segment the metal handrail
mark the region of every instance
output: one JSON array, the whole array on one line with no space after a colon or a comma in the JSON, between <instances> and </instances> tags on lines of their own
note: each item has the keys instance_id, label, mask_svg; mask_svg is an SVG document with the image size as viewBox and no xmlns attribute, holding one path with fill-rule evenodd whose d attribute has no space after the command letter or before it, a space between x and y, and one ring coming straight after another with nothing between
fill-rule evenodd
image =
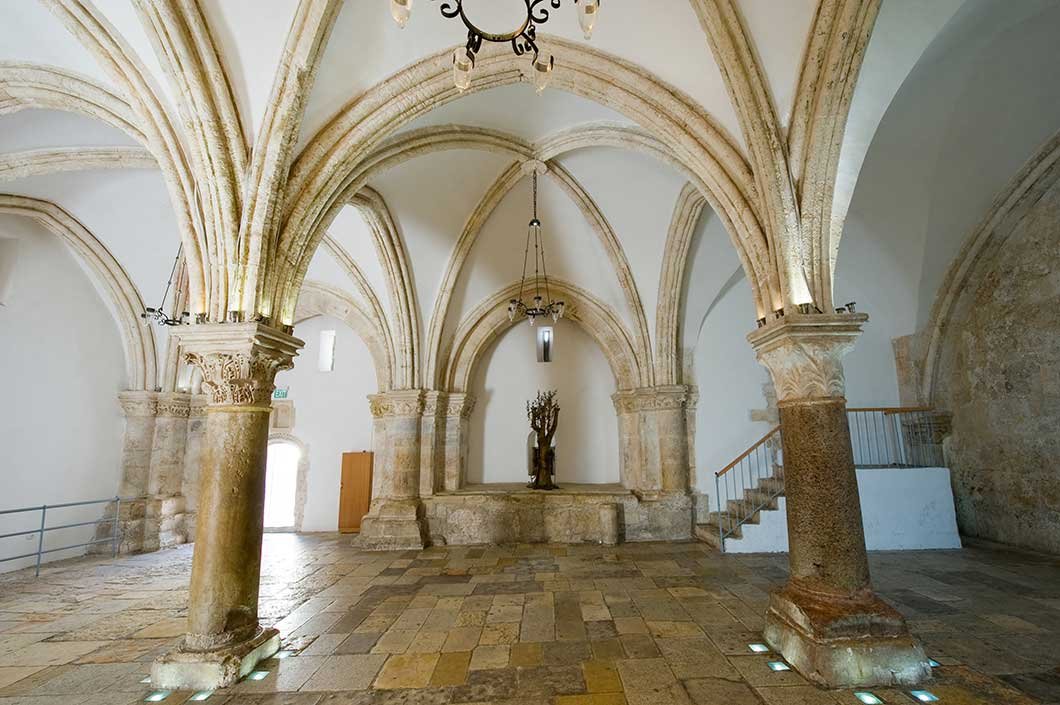
<instances>
[{"instance_id":1,"label":"metal handrail","mask_svg":"<svg viewBox=\"0 0 1060 705\"><path fill-rule=\"evenodd\" d=\"M43 555L73 549L108 543L112 543L112 556L117 556L122 536L122 528L120 520L121 503L133 501L143 498L114 496L105 499L42 505L4 510L0 510L0 515L6 515L33 512L40 512L40 524L36 529L0 534L0 539L38 534L37 551L0 559L0 563L32 557L36 557L35 576L39 577ZM46 532L93 525L97 526L103 524L114 524L111 538L96 539L83 543L44 549L44 539ZM47 526L47 514L49 510L114 503L114 512L113 516L93 521L76 522L52 526Z\"/></svg>"},{"instance_id":2,"label":"metal handrail","mask_svg":"<svg viewBox=\"0 0 1060 705\"><path fill-rule=\"evenodd\" d=\"M858 468L887 468L933 467L943 465L941 445L935 437L940 435L932 407L865 407L847 409L854 463ZM725 540L784 492L784 477L774 471L783 464L777 460L776 446L782 439L781 426L777 425L721 470L715 473L716 512L720 550L725 551ZM722 511L722 487L726 490L726 499L733 511ZM764 479L776 480L767 490L761 486ZM750 491L756 492L752 499L747 498Z\"/></svg>"}]
</instances>

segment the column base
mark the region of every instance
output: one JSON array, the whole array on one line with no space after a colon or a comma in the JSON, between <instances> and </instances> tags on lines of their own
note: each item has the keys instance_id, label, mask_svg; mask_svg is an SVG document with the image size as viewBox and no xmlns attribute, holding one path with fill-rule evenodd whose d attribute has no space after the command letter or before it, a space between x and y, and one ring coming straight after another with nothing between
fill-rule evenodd
<instances>
[{"instance_id":1,"label":"column base","mask_svg":"<svg viewBox=\"0 0 1060 705\"><path fill-rule=\"evenodd\" d=\"M162 656L152 664L151 683L153 688L175 690L213 690L230 686L252 671L258 663L276 653L280 645L279 632L275 629L260 629L254 637L213 651L202 652L184 651L181 647Z\"/></svg>"},{"instance_id":2,"label":"column base","mask_svg":"<svg viewBox=\"0 0 1060 705\"><path fill-rule=\"evenodd\" d=\"M800 673L818 684L832 688L860 686L911 685L931 680L931 670L922 646L909 632L902 616L870 591L863 600L845 600L805 593L788 585L771 595L764 633L765 641Z\"/></svg>"},{"instance_id":3,"label":"column base","mask_svg":"<svg viewBox=\"0 0 1060 705\"><path fill-rule=\"evenodd\" d=\"M419 550L428 546L427 533L422 513L422 505L418 499L382 500L373 504L369 514L362 519L359 536L355 540L355 545L366 550Z\"/></svg>"}]
</instances>

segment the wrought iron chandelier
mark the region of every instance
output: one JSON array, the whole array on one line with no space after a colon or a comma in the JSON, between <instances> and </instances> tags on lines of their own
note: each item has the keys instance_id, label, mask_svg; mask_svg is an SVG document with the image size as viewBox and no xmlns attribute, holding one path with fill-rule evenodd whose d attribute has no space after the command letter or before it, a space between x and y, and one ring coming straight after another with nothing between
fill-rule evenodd
<instances>
[{"instance_id":1,"label":"wrought iron chandelier","mask_svg":"<svg viewBox=\"0 0 1060 705\"><path fill-rule=\"evenodd\" d=\"M562 0L503 0L510 3L524 2L526 15L518 25L509 31L497 33L483 30L469 18L464 6L470 0L441 0L440 11L444 17L450 19L459 18L468 30L467 46L455 50L453 56L453 76L456 87L461 91L469 89L476 56L485 41L510 44L515 55L532 54L531 70L533 83L538 92L543 91L549 83L554 65L554 57L550 54L542 55L537 43L537 27L548 21L552 10L559 10ZM585 38L590 39L597 17L601 0L572 0L578 7L579 22ZM403 29L409 21L414 0L391 0L391 11L394 19ZM493 4L501 0L487 0Z\"/></svg>"},{"instance_id":2,"label":"wrought iron chandelier","mask_svg":"<svg viewBox=\"0 0 1060 705\"><path fill-rule=\"evenodd\" d=\"M531 326L535 324L536 318L540 316L550 316L554 322L563 316L565 311L565 301L552 300L547 272L541 222L538 217L538 168L533 171L533 217L529 223L524 254L523 268L518 297L510 300L508 307L508 318L514 321L517 316L529 318ZM535 252L533 279L528 288L527 271L531 241ZM532 292L534 294L529 305L524 300L524 295Z\"/></svg>"},{"instance_id":3,"label":"wrought iron chandelier","mask_svg":"<svg viewBox=\"0 0 1060 705\"><path fill-rule=\"evenodd\" d=\"M166 313L165 306L165 301L172 286L181 257L182 253L182 244L178 250L167 284L160 303L157 308L146 307L144 312L140 314L146 325L148 325L153 321L162 326L177 326L187 324L190 316L190 312L182 312L179 318L172 318Z\"/></svg>"}]
</instances>

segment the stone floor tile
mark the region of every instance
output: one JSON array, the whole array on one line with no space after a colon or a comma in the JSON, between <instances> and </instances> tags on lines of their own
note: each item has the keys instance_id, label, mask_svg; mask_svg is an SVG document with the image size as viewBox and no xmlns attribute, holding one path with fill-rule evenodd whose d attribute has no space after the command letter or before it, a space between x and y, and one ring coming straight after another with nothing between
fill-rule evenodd
<instances>
[{"instance_id":1,"label":"stone floor tile","mask_svg":"<svg viewBox=\"0 0 1060 705\"><path fill-rule=\"evenodd\" d=\"M580 666L574 665L527 667L518 669L518 694L522 697L538 698L539 702L560 695L582 694L586 692L584 679Z\"/></svg>"},{"instance_id":2,"label":"stone floor tile","mask_svg":"<svg viewBox=\"0 0 1060 705\"><path fill-rule=\"evenodd\" d=\"M631 617L615 617L614 622L616 630L619 635L630 634L649 634L647 625L641 617L637 616Z\"/></svg>"},{"instance_id":3,"label":"stone floor tile","mask_svg":"<svg viewBox=\"0 0 1060 705\"><path fill-rule=\"evenodd\" d=\"M582 620L586 622L603 621L607 621L611 620L611 614L609 609L603 604L587 604L583 603L581 606Z\"/></svg>"},{"instance_id":4,"label":"stone floor tile","mask_svg":"<svg viewBox=\"0 0 1060 705\"><path fill-rule=\"evenodd\" d=\"M562 666L576 664L591 658L591 647L588 641L556 641L542 643L543 655L543 664L547 666Z\"/></svg>"},{"instance_id":5,"label":"stone floor tile","mask_svg":"<svg viewBox=\"0 0 1060 705\"><path fill-rule=\"evenodd\" d=\"M187 629L187 619L182 617L180 618L174 617L162 620L133 633L130 638L137 639L164 638L172 638L182 636Z\"/></svg>"},{"instance_id":6,"label":"stone floor tile","mask_svg":"<svg viewBox=\"0 0 1060 705\"><path fill-rule=\"evenodd\" d=\"M739 674L714 644L704 637L686 639L656 639L656 643L662 655L678 679L697 678L722 678L734 680L739 678Z\"/></svg>"},{"instance_id":7,"label":"stone floor tile","mask_svg":"<svg viewBox=\"0 0 1060 705\"><path fill-rule=\"evenodd\" d=\"M510 650L510 665L515 666L530 667L543 665L543 648L541 643L521 643L512 644Z\"/></svg>"},{"instance_id":8,"label":"stone floor tile","mask_svg":"<svg viewBox=\"0 0 1060 705\"><path fill-rule=\"evenodd\" d=\"M389 657L373 683L376 689L425 688L429 685L440 655L434 652L433 654L415 654L393 655Z\"/></svg>"},{"instance_id":9,"label":"stone floor tile","mask_svg":"<svg viewBox=\"0 0 1060 705\"><path fill-rule=\"evenodd\" d=\"M462 611L458 613L453 626L459 627L478 626L482 626L486 624L487 611L482 610L477 610L473 611Z\"/></svg>"},{"instance_id":10,"label":"stone floor tile","mask_svg":"<svg viewBox=\"0 0 1060 705\"><path fill-rule=\"evenodd\" d=\"M653 639L648 634L627 634L620 637L623 648L630 659L647 659L659 657L660 653Z\"/></svg>"},{"instance_id":11,"label":"stone floor tile","mask_svg":"<svg viewBox=\"0 0 1060 705\"><path fill-rule=\"evenodd\" d=\"M457 627L449 630L446 640L442 647L442 652L465 651L472 651L478 644L481 633L481 629L477 627Z\"/></svg>"},{"instance_id":12,"label":"stone floor tile","mask_svg":"<svg viewBox=\"0 0 1060 705\"><path fill-rule=\"evenodd\" d=\"M487 614L486 621L487 624L509 623L520 623L523 616L523 607L521 604L517 605L505 604L494 604Z\"/></svg>"},{"instance_id":13,"label":"stone floor tile","mask_svg":"<svg viewBox=\"0 0 1060 705\"><path fill-rule=\"evenodd\" d=\"M327 656L332 654L337 647L351 635L344 633L329 633L318 636L307 646L299 652L299 656Z\"/></svg>"},{"instance_id":14,"label":"stone floor tile","mask_svg":"<svg viewBox=\"0 0 1060 705\"><path fill-rule=\"evenodd\" d=\"M613 661L606 661L590 660L582 663L583 675L588 693L622 692L622 682Z\"/></svg>"},{"instance_id":15,"label":"stone floor tile","mask_svg":"<svg viewBox=\"0 0 1060 705\"><path fill-rule=\"evenodd\" d=\"M482 645L511 644L518 641L520 626L518 623L499 623L497 624L487 624L482 630L479 642Z\"/></svg>"},{"instance_id":16,"label":"stone floor tile","mask_svg":"<svg viewBox=\"0 0 1060 705\"><path fill-rule=\"evenodd\" d=\"M657 639L662 638L679 638L700 637L704 636L704 632L696 623L692 622L656 621L647 621L646 624L651 635Z\"/></svg>"},{"instance_id":17,"label":"stone floor tile","mask_svg":"<svg viewBox=\"0 0 1060 705\"><path fill-rule=\"evenodd\" d=\"M581 695L564 695L558 696L555 700L556 705L626 705L627 701L622 693L593 693Z\"/></svg>"},{"instance_id":18,"label":"stone floor tile","mask_svg":"<svg viewBox=\"0 0 1060 705\"><path fill-rule=\"evenodd\" d=\"M508 666L510 653L508 645L480 645L474 649L468 670L500 669Z\"/></svg>"},{"instance_id":19,"label":"stone floor tile","mask_svg":"<svg viewBox=\"0 0 1060 705\"><path fill-rule=\"evenodd\" d=\"M381 636L372 648L370 653L399 654L404 653L409 647L416 636L417 630L407 630L392 628Z\"/></svg>"},{"instance_id":20,"label":"stone floor tile","mask_svg":"<svg viewBox=\"0 0 1060 705\"><path fill-rule=\"evenodd\" d=\"M327 656L308 656L300 655L282 659L270 659L258 665L258 670L268 670L268 675L263 680L244 680L232 687L232 691L238 693L256 693L289 692L298 691L321 666L326 662Z\"/></svg>"},{"instance_id":21,"label":"stone floor tile","mask_svg":"<svg viewBox=\"0 0 1060 705\"><path fill-rule=\"evenodd\" d=\"M367 654L365 655L334 655L327 657L321 666L300 689L308 691L364 690L369 687L388 656L380 654Z\"/></svg>"},{"instance_id":22,"label":"stone floor tile","mask_svg":"<svg viewBox=\"0 0 1060 705\"><path fill-rule=\"evenodd\" d=\"M413 641L405 653L436 653L440 652L448 636L447 632L426 632L421 630L416 635Z\"/></svg>"},{"instance_id":23,"label":"stone floor tile","mask_svg":"<svg viewBox=\"0 0 1060 705\"><path fill-rule=\"evenodd\" d=\"M517 692L518 676L516 670L511 668L504 669L468 671L466 684L451 689L451 702L456 703L491 703L501 702L514 698Z\"/></svg>"},{"instance_id":24,"label":"stone floor tile","mask_svg":"<svg viewBox=\"0 0 1060 705\"><path fill-rule=\"evenodd\" d=\"M632 705L687 705L691 702L683 687L678 681L663 659L628 659L615 662L623 685L627 700Z\"/></svg>"},{"instance_id":25,"label":"stone floor tile","mask_svg":"<svg viewBox=\"0 0 1060 705\"><path fill-rule=\"evenodd\" d=\"M440 654L430 681L431 687L439 687L464 685L466 681L471 657L471 652L452 652Z\"/></svg>"},{"instance_id":26,"label":"stone floor tile","mask_svg":"<svg viewBox=\"0 0 1060 705\"><path fill-rule=\"evenodd\" d=\"M30 666L26 667L0 667L0 690L34 674L44 669L44 666Z\"/></svg>"},{"instance_id":27,"label":"stone floor tile","mask_svg":"<svg viewBox=\"0 0 1060 705\"><path fill-rule=\"evenodd\" d=\"M73 666L59 675L33 688L29 695L75 695L79 694L90 695L111 689L122 677L127 675L135 669L139 674L138 664L88 664Z\"/></svg>"},{"instance_id":28,"label":"stone floor tile","mask_svg":"<svg viewBox=\"0 0 1060 705\"><path fill-rule=\"evenodd\" d=\"M59 665L69 663L105 645L105 641L61 641L59 642L39 642L28 644L12 652L8 652L0 655L0 667L9 666L40 666Z\"/></svg>"},{"instance_id":29,"label":"stone floor tile","mask_svg":"<svg viewBox=\"0 0 1060 705\"><path fill-rule=\"evenodd\" d=\"M424 624L433 609L430 608L410 608L402 612L395 622L391 625L391 629L418 631Z\"/></svg>"},{"instance_id":30,"label":"stone floor tile","mask_svg":"<svg viewBox=\"0 0 1060 705\"><path fill-rule=\"evenodd\" d=\"M338 655L361 654L365 654L370 653L375 644L383 634L379 633L355 633L350 635L338 645L334 649L333 653Z\"/></svg>"},{"instance_id":31,"label":"stone floor tile","mask_svg":"<svg viewBox=\"0 0 1060 705\"><path fill-rule=\"evenodd\" d=\"M760 705L761 701L746 684L727 680L711 678L697 678L684 681L684 688L694 705ZM855 701L849 705L856 705Z\"/></svg>"},{"instance_id":32,"label":"stone floor tile","mask_svg":"<svg viewBox=\"0 0 1060 705\"><path fill-rule=\"evenodd\" d=\"M758 694L767 705L845 705L858 703L857 699L852 695L852 691L834 691L821 689L814 686L784 686L755 688Z\"/></svg>"},{"instance_id":33,"label":"stone floor tile","mask_svg":"<svg viewBox=\"0 0 1060 705\"><path fill-rule=\"evenodd\" d=\"M769 661L780 660L777 656L752 655L748 656L733 656L728 658L729 662L739 671L740 677L753 687L787 686L794 685L806 685L808 682L794 670L782 671L772 671L768 666Z\"/></svg>"}]
</instances>

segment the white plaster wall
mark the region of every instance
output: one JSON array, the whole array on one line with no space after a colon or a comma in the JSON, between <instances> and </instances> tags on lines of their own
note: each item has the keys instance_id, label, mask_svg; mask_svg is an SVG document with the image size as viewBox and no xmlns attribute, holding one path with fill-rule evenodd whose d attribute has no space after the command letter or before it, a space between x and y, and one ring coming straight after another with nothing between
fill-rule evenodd
<instances>
[{"instance_id":1,"label":"white plaster wall","mask_svg":"<svg viewBox=\"0 0 1060 705\"><path fill-rule=\"evenodd\" d=\"M576 324L562 319L555 327L554 362L539 364L536 360L536 329L524 322L510 329L485 353L473 378L470 392L477 400L470 426L468 483L527 482L526 441L530 429L526 414L526 402L534 398L538 391L557 390L561 410L557 435L557 483L619 483L618 438L617 420L611 397L615 390L614 379L600 347Z\"/></svg>"},{"instance_id":2,"label":"white plaster wall","mask_svg":"<svg viewBox=\"0 0 1060 705\"><path fill-rule=\"evenodd\" d=\"M341 321L325 316L318 316L297 324L294 335L306 343L296 360L294 368L277 375L277 386L288 386L295 410L295 424L292 434L308 446L309 460L306 503L302 531L336 531L338 524L338 510L342 453L372 449L372 420L366 395L377 392L373 363L368 349L358 336ZM321 373L318 368L320 333L325 330L336 330L334 371Z\"/></svg>"},{"instance_id":3,"label":"white plaster wall","mask_svg":"<svg viewBox=\"0 0 1060 705\"><path fill-rule=\"evenodd\" d=\"M118 329L101 297L63 242L30 219L0 215L0 237L5 239L4 255L18 258L0 314L0 369L5 370L5 403L0 406L0 470L4 491L0 509L106 498L117 493L121 472L120 457L123 423L117 398L125 383L125 365ZM57 510L49 514L49 525L94 520L102 516L103 504L94 507ZM44 548L80 543L92 538L92 528L49 532ZM39 528L39 513L0 517L0 533ZM35 551L37 536L0 540L0 558ZM0 572L32 563L24 561L0 563ZM50 554L46 561L84 553L80 550Z\"/></svg>"},{"instance_id":4,"label":"white plaster wall","mask_svg":"<svg viewBox=\"0 0 1060 705\"><path fill-rule=\"evenodd\" d=\"M81 147L140 146L137 142L120 130L97 120L76 114L52 110L33 109L21 111L0 117L0 151L5 152L61 147Z\"/></svg>"},{"instance_id":5,"label":"white plaster wall","mask_svg":"<svg viewBox=\"0 0 1060 705\"><path fill-rule=\"evenodd\" d=\"M912 550L961 548L961 543L957 528L949 470L945 468L911 468L907 469L858 469L857 474L866 545L869 550ZM744 524L741 539L726 539L726 551L735 553L788 552L785 498L779 498L777 510L760 512L760 524Z\"/></svg>"}]
</instances>

